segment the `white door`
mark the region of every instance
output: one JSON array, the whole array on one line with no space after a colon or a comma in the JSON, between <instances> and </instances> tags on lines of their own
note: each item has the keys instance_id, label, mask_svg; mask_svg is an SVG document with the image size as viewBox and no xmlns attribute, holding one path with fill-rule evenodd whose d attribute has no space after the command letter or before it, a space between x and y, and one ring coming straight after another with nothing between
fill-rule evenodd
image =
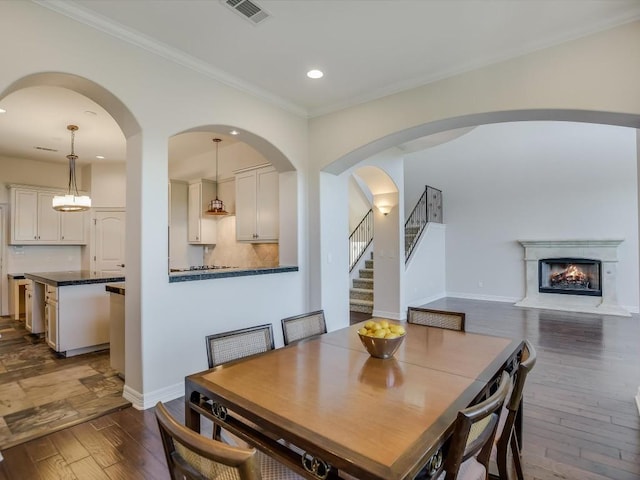
<instances>
[{"instance_id":1,"label":"white door","mask_svg":"<svg viewBox=\"0 0 640 480\"><path fill-rule=\"evenodd\" d=\"M125 265L125 212L121 211L114 211L110 212L102 211L98 211L94 213L93 232L94 247L93 270L97 272L120 275L124 275Z\"/></svg>"}]
</instances>

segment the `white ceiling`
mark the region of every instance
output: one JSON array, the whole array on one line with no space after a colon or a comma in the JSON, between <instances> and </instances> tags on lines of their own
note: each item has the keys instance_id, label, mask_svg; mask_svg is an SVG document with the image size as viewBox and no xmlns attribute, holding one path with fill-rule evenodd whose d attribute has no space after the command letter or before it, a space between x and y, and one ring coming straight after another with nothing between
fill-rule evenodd
<instances>
[{"instance_id":1,"label":"white ceiling","mask_svg":"<svg viewBox=\"0 0 640 480\"><path fill-rule=\"evenodd\" d=\"M75 0L33 0L41 5L77 19L113 35L164 56L303 116L311 117L453 75L458 73L576 38L640 18L640 0L263 0L253 0L271 16L256 26L217 0ZM66 161L70 139L65 125L77 122L76 149L80 163L94 160L95 155L103 154L107 161L124 161L124 140L118 127L98 105L72 92L54 88L33 88L8 95L0 103L8 112L0 116L0 155L49 161ZM313 66L326 72L322 80L310 80L304 74ZM57 153L34 150L35 145L58 149Z\"/></svg>"}]
</instances>

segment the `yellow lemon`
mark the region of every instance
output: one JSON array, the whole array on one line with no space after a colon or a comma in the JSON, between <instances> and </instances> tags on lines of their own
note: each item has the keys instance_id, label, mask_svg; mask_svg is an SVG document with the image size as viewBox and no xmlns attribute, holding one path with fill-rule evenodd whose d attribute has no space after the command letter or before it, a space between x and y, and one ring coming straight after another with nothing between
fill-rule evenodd
<instances>
[{"instance_id":1,"label":"yellow lemon","mask_svg":"<svg viewBox=\"0 0 640 480\"><path fill-rule=\"evenodd\" d=\"M382 328L389 328L390 323L386 320L382 320L379 322Z\"/></svg>"},{"instance_id":2,"label":"yellow lemon","mask_svg":"<svg viewBox=\"0 0 640 480\"><path fill-rule=\"evenodd\" d=\"M405 333L405 329L402 326L394 324L395 325L390 325L389 329L390 331L399 335L401 335Z\"/></svg>"},{"instance_id":3,"label":"yellow lemon","mask_svg":"<svg viewBox=\"0 0 640 480\"><path fill-rule=\"evenodd\" d=\"M386 339L390 339L397 338L400 336L397 334L392 332L388 332L390 333L386 334L384 338Z\"/></svg>"},{"instance_id":4,"label":"yellow lemon","mask_svg":"<svg viewBox=\"0 0 640 480\"><path fill-rule=\"evenodd\" d=\"M374 336L374 337L379 338L384 338L386 334L384 329L379 329L375 331Z\"/></svg>"},{"instance_id":5,"label":"yellow lemon","mask_svg":"<svg viewBox=\"0 0 640 480\"><path fill-rule=\"evenodd\" d=\"M364 328L369 329L371 329L375 323L374 321L369 320L364 324Z\"/></svg>"},{"instance_id":6,"label":"yellow lemon","mask_svg":"<svg viewBox=\"0 0 640 480\"><path fill-rule=\"evenodd\" d=\"M365 327L363 327L358 330L358 333L362 335L366 335L368 331Z\"/></svg>"}]
</instances>

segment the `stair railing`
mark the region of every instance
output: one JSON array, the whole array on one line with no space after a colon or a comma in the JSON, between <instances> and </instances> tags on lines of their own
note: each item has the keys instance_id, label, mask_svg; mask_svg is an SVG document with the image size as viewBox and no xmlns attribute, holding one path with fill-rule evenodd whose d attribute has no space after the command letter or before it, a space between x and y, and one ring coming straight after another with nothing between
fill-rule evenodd
<instances>
[{"instance_id":1,"label":"stair railing","mask_svg":"<svg viewBox=\"0 0 640 480\"><path fill-rule=\"evenodd\" d=\"M358 225L349 236L349 270L351 272L373 239L373 213L371 208L365 215Z\"/></svg>"},{"instance_id":2,"label":"stair railing","mask_svg":"<svg viewBox=\"0 0 640 480\"><path fill-rule=\"evenodd\" d=\"M418 201L405 223L405 263L408 261L424 230L428 222L442 223L442 194L441 190L429 186L425 186L425 190Z\"/></svg>"}]
</instances>

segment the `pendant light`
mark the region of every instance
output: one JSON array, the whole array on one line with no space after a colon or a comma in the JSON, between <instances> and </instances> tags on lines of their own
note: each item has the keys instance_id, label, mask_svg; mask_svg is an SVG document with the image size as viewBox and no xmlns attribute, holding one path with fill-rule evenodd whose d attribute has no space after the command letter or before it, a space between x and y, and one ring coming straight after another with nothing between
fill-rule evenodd
<instances>
[{"instance_id":1,"label":"pendant light","mask_svg":"<svg viewBox=\"0 0 640 480\"><path fill-rule=\"evenodd\" d=\"M71 153L66 157L69 161L69 169L68 192L66 195L55 195L52 202L52 209L63 212L75 212L88 210L91 206L91 201L90 196L80 195L77 188L75 168L75 162L78 158L74 152L74 145L75 133L79 127L75 125L68 125L67 128L71 133Z\"/></svg>"},{"instance_id":2,"label":"pendant light","mask_svg":"<svg viewBox=\"0 0 640 480\"><path fill-rule=\"evenodd\" d=\"M205 213L209 215L214 215L221 216L228 215L228 213L225 209L224 204L218 197L218 152L219 144L222 140L219 138L212 139L216 146L216 165L215 188L215 199L210 201L208 210Z\"/></svg>"}]
</instances>

